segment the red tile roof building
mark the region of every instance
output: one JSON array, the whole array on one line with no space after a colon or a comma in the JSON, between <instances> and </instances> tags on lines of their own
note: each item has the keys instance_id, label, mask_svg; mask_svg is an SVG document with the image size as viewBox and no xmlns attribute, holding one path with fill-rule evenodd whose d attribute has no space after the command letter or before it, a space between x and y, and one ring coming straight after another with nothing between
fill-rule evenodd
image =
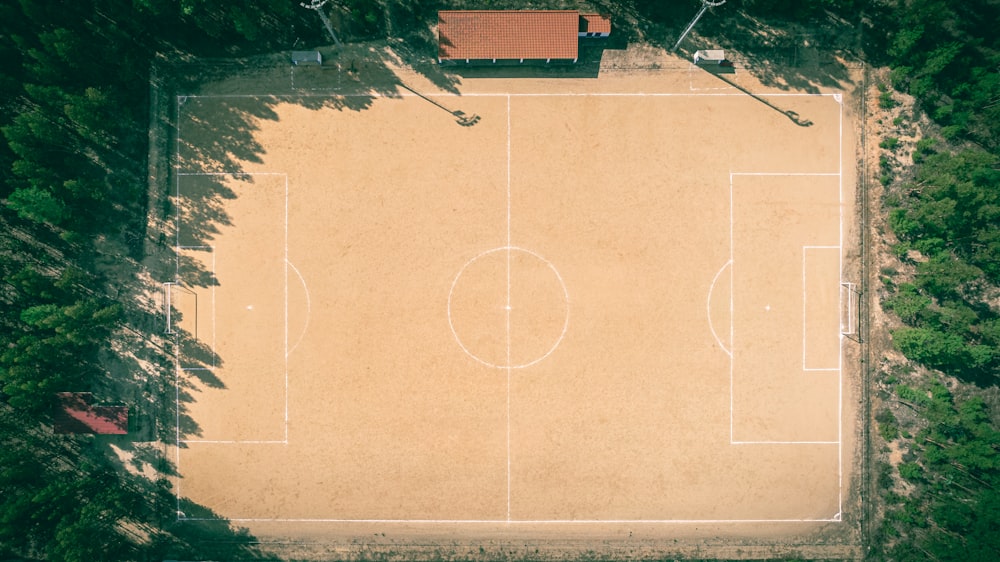
<instances>
[{"instance_id":1,"label":"red tile roof building","mask_svg":"<svg viewBox=\"0 0 1000 562\"><path fill-rule=\"evenodd\" d=\"M453 61L540 60L548 61L557 60L577 62L578 54L578 34L581 23L579 12L574 10L520 10L516 11L440 11L438 27L439 41L439 62Z\"/></svg>"},{"instance_id":2,"label":"red tile roof building","mask_svg":"<svg viewBox=\"0 0 1000 562\"><path fill-rule=\"evenodd\" d=\"M580 14L579 27L579 37L609 37L611 30L611 21L609 16L595 13Z\"/></svg>"},{"instance_id":3,"label":"red tile roof building","mask_svg":"<svg viewBox=\"0 0 1000 562\"><path fill-rule=\"evenodd\" d=\"M54 432L61 434L128 434L128 408L121 406L92 406L93 398L92 393L79 393L65 392L56 394L59 400L59 408L56 413L54 421Z\"/></svg>"}]
</instances>

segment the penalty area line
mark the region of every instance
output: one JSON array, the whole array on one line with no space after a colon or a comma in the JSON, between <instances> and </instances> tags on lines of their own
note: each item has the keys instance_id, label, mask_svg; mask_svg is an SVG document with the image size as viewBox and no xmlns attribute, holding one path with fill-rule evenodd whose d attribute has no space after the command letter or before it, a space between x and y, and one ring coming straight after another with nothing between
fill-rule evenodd
<instances>
[{"instance_id":1,"label":"penalty area line","mask_svg":"<svg viewBox=\"0 0 1000 562\"><path fill-rule=\"evenodd\" d=\"M282 440L189 440L183 439L178 442L188 444L288 444L288 439Z\"/></svg>"}]
</instances>

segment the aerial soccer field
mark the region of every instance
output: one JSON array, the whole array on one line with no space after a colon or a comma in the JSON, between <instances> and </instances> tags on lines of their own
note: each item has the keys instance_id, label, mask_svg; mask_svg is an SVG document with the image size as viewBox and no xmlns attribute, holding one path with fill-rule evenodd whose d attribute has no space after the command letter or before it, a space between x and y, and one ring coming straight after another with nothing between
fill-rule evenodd
<instances>
[{"instance_id":1,"label":"aerial soccer field","mask_svg":"<svg viewBox=\"0 0 1000 562\"><path fill-rule=\"evenodd\" d=\"M354 84L307 89L305 74L272 91L184 94L176 98L177 135L174 192L178 270L163 289L178 342L175 451L179 520L222 517L246 525L325 525L331 528L503 529L648 530L670 534L687 525L738 530L838 524L850 508L856 425L851 388L857 375L843 358L855 323L855 296L844 265L852 249L855 168L851 116L841 93L752 92L728 86L696 70L579 79L466 80L457 93L437 90L414 77L396 91L373 93ZM208 517L183 510L188 500L213 510Z\"/></svg>"}]
</instances>

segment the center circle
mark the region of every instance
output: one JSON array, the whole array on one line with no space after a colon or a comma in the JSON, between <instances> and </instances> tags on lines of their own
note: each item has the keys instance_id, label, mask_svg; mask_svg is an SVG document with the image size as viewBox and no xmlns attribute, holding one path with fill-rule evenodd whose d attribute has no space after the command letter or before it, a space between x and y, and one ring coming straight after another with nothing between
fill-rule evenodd
<instances>
[{"instance_id":1,"label":"center circle","mask_svg":"<svg viewBox=\"0 0 1000 562\"><path fill-rule=\"evenodd\" d=\"M519 369L532 366L546 358L559 346L567 331L569 319L569 298L564 282L553 264L535 252L514 246L505 246L482 252L465 263L454 278L448 297L448 321L456 342L465 353L481 364L497 369Z\"/></svg>"}]
</instances>

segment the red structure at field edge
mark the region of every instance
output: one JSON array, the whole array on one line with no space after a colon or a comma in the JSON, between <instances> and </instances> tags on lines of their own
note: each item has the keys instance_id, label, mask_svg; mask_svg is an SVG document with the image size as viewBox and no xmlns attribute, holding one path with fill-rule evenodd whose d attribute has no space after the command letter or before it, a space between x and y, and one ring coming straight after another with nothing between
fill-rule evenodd
<instances>
[{"instance_id":1,"label":"red structure at field edge","mask_svg":"<svg viewBox=\"0 0 1000 562\"><path fill-rule=\"evenodd\" d=\"M57 394L59 404L54 421L54 432L58 434L128 434L128 407L122 406L105 406L93 405L93 394L86 393L62 392Z\"/></svg>"},{"instance_id":2,"label":"red structure at field edge","mask_svg":"<svg viewBox=\"0 0 1000 562\"><path fill-rule=\"evenodd\" d=\"M507 11L471 10L467 11L439 11L438 31L439 41L438 63L495 63L499 61L524 63L526 61L575 63L578 58L580 38L596 38L609 37L611 30L610 17L599 14L581 14L575 10L511 10Z\"/></svg>"}]
</instances>

